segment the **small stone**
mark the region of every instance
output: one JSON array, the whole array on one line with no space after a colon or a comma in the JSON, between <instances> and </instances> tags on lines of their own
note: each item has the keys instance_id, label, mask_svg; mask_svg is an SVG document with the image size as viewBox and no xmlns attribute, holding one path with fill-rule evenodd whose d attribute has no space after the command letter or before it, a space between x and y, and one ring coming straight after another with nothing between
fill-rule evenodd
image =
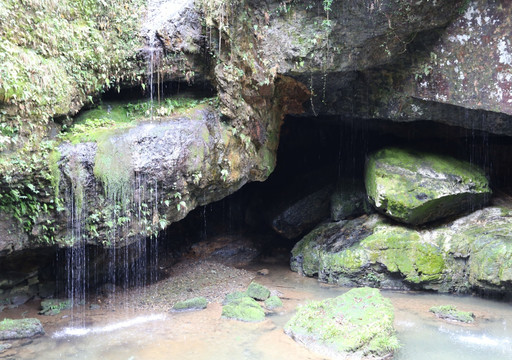
<instances>
[{"instance_id":1,"label":"small stone","mask_svg":"<svg viewBox=\"0 0 512 360\"><path fill-rule=\"evenodd\" d=\"M263 321L265 317L265 313L261 305L252 298L247 296L241 298L233 300L227 304L223 306L222 313L222 317L225 318L234 319L247 322L256 322Z\"/></svg>"},{"instance_id":2,"label":"small stone","mask_svg":"<svg viewBox=\"0 0 512 360\"><path fill-rule=\"evenodd\" d=\"M262 285L255 282L252 282L249 286L247 292L246 291L247 295L248 296L256 300L264 301L265 300L270 297L270 290L265 287Z\"/></svg>"},{"instance_id":3,"label":"small stone","mask_svg":"<svg viewBox=\"0 0 512 360\"><path fill-rule=\"evenodd\" d=\"M12 347L12 345L8 343L4 344L0 344L0 353L1 353Z\"/></svg>"},{"instance_id":4,"label":"small stone","mask_svg":"<svg viewBox=\"0 0 512 360\"><path fill-rule=\"evenodd\" d=\"M266 301L265 299L265 307L270 310L283 306L283 304L281 300L278 296L272 295L274 296L270 296Z\"/></svg>"},{"instance_id":5,"label":"small stone","mask_svg":"<svg viewBox=\"0 0 512 360\"><path fill-rule=\"evenodd\" d=\"M248 296L246 292L238 291L234 291L234 292L227 294L224 299L222 304L225 305L233 301L234 300L240 299Z\"/></svg>"},{"instance_id":6,"label":"small stone","mask_svg":"<svg viewBox=\"0 0 512 360\"><path fill-rule=\"evenodd\" d=\"M195 298L190 299L183 301L178 302L173 306L173 310L176 311L199 310L201 310L206 308L208 303L205 297L197 297Z\"/></svg>"},{"instance_id":7,"label":"small stone","mask_svg":"<svg viewBox=\"0 0 512 360\"><path fill-rule=\"evenodd\" d=\"M261 269L257 271L258 276L259 275L266 276L269 274L269 270L265 268L266 269Z\"/></svg>"},{"instance_id":8,"label":"small stone","mask_svg":"<svg viewBox=\"0 0 512 360\"><path fill-rule=\"evenodd\" d=\"M70 299L46 299L41 302L41 309L39 312L40 315L46 315L51 316L59 314L61 310L70 309L71 309L72 305L72 303Z\"/></svg>"},{"instance_id":9,"label":"small stone","mask_svg":"<svg viewBox=\"0 0 512 360\"><path fill-rule=\"evenodd\" d=\"M439 318L458 322L471 323L474 321L474 314L471 312L460 311L453 305L443 305L441 306L435 306L430 308L429 311L435 314Z\"/></svg>"}]
</instances>

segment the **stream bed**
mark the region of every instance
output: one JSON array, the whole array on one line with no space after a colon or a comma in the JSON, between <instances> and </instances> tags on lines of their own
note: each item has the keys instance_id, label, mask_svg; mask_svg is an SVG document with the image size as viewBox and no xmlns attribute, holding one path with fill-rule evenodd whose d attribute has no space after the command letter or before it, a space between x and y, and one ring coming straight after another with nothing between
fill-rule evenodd
<instances>
[{"instance_id":1,"label":"stream bed","mask_svg":"<svg viewBox=\"0 0 512 360\"><path fill-rule=\"evenodd\" d=\"M246 323L221 318L222 307L219 302L211 302L206 310L178 313L168 311L169 307L154 308L150 311L132 306L120 295L116 295L117 306L101 306L93 310L89 310L89 304L66 311L54 317L39 317L45 326L46 335L35 339L21 341L0 355L0 359L39 359L106 359L119 360L156 359L232 360L237 359L307 359L318 360L324 358L296 343L283 332L283 326L293 314L295 308L309 300L317 300L340 295L349 289L319 283L316 279L303 277L290 271L286 265L258 264L270 271L266 276L256 274L257 267L246 269L257 281L278 292L285 305L260 323ZM395 308L395 324L402 347L395 355L395 359L404 360L451 359L477 360L482 359L504 360L512 358L512 304L469 296L457 296L410 292L383 291L384 296L391 300ZM476 319L473 324L463 325L440 320L428 311L431 306L453 304L462 310L475 312ZM31 316L37 310L34 305L17 310L18 315ZM0 318L14 315L5 310ZM145 289L143 296L151 296L151 290ZM123 295L132 299L138 295L131 293ZM243 278L241 286L247 285L247 278Z\"/></svg>"}]
</instances>

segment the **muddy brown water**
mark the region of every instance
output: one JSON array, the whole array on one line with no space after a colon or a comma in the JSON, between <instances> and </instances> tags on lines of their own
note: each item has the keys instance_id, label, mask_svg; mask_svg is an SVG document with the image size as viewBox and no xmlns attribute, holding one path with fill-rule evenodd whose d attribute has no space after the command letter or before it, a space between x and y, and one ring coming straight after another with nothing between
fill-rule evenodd
<instances>
[{"instance_id":1,"label":"muddy brown water","mask_svg":"<svg viewBox=\"0 0 512 360\"><path fill-rule=\"evenodd\" d=\"M317 360L325 358L296 343L283 332L283 326L293 314L296 307L310 300L317 300L340 295L349 289L322 284L311 278L306 278L290 271L287 266L263 264L269 271L268 276L255 275L255 279L281 295L284 305L261 323L246 323L221 318L222 307L218 302L210 303L206 310L192 312L174 313L163 307L149 311L126 305L112 306L103 306L95 310L88 310L88 306L76 307L71 311L66 311L55 317L38 317L43 321L47 335L35 339L13 342L13 347L0 355L4 359L97 359L128 360L151 359L191 359L198 360L269 359ZM395 355L395 359L406 360L449 359L480 360L512 360L512 304L478 298L408 292L382 291L391 300L395 308L395 324L402 347ZM462 325L439 320L427 311L432 305L454 304L461 310L473 311L476 316L475 324ZM0 314L0 319L6 317L36 316L38 304L32 303L15 310L5 311ZM122 296L118 296L116 302L123 304Z\"/></svg>"}]
</instances>

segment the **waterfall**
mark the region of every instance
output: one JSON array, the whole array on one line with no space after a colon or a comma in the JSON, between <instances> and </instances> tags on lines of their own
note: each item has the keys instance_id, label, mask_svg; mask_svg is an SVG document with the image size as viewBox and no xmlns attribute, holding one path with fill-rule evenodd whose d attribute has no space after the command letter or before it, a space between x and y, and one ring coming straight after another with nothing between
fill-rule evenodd
<instances>
[{"instance_id":1,"label":"waterfall","mask_svg":"<svg viewBox=\"0 0 512 360\"><path fill-rule=\"evenodd\" d=\"M159 103L161 97L159 85L163 81L160 77L160 69L162 48L157 35L158 31L164 28L167 22L179 16L181 11L188 6L193 6L193 0L148 0L148 6L147 17L143 26L143 32L147 40L146 46L143 50L147 63L147 76L149 84L150 110L150 117L153 121L154 111L155 83L154 75L157 74L157 99Z\"/></svg>"}]
</instances>

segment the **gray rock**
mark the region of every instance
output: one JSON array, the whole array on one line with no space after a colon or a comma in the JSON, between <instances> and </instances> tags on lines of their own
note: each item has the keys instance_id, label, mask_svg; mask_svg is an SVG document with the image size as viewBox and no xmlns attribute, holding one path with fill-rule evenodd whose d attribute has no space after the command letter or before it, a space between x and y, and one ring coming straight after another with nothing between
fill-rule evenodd
<instances>
[{"instance_id":1,"label":"gray rock","mask_svg":"<svg viewBox=\"0 0 512 360\"><path fill-rule=\"evenodd\" d=\"M343 220L352 217L359 216L366 213L371 213L372 209L370 204L367 199L366 191L363 183L358 184L348 180L338 184L335 190L332 194L330 200L331 220L336 221Z\"/></svg>"},{"instance_id":2,"label":"gray rock","mask_svg":"<svg viewBox=\"0 0 512 360\"><path fill-rule=\"evenodd\" d=\"M320 190L314 192L302 198L289 203L271 220L272 228L278 233L288 239L293 239L308 231L321 221L329 216L329 197L332 190L331 185Z\"/></svg>"}]
</instances>

